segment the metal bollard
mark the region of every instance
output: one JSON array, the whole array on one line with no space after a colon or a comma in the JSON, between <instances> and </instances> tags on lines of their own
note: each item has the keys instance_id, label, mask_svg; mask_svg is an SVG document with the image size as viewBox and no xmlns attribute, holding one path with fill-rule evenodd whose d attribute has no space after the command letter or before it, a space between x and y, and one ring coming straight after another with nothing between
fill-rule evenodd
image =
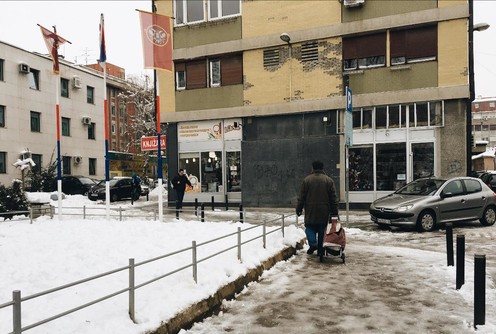
<instances>
[{"instance_id":1,"label":"metal bollard","mask_svg":"<svg viewBox=\"0 0 496 334\"><path fill-rule=\"evenodd\" d=\"M244 223L243 210L243 206L241 203L239 206L239 210L240 222L243 223Z\"/></svg>"},{"instance_id":2,"label":"metal bollard","mask_svg":"<svg viewBox=\"0 0 496 334\"><path fill-rule=\"evenodd\" d=\"M457 235L456 250L457 255L456 258L456 288L457 290L461 288L461 286L465 283L464 279L465 271L464 262L465 254L465 236L463 235Z\"/></svg>"},{"instance_id":3,"label":"metal bollard","mask_svg":"<svg viewBox=\"0 0 496 334\"><path fill-rule=\"evenodd\" d=\"M175 212L176 214L176 219L179 219L179 214L180 210L176 208Z\"/></svg>"},{"instance_id":4,"label":"metal bollard","mask_svg":"<svg viewBox=\"0 0 496 334\"><path fill-rule=\"evenodd\" d=\"M211 199L212 211L216 210L215 209L215 207L214 196L211 196Z\"/></svg>"},{"instance_id":5,"label":"metal bollard","mask_svg":"<svg viewBox=\"0 0 496 334\"><path fill-rule=\"evenodd\" d=\"M263 248L266 249L266 221L264 221L263 224Z\"/></svg>"},{"instance_id":6,"label":"metal bollard","mask_svg":"<svg viewBox=\"0 0 496 334\"><path fill-rule=\"evenodd\" d=\"M229 195L225 194L225 208L227 212L229 209L228 196Z\"/></svg>"},{"instance_id":7,"label":"metal bollard","mask_svg":"<svg viewBox=\"0 0 496 334\"><path fill-rule=\"evenodd\" d=\"M197 282L197 248L196 241L192 241L192 261L193 277L196 284Z\"/></svg>"},{"instance_id":8,"label":"metal bollard","mask_svg":"<svg viewBox=\"0 0 496 334\"><path fill-rule=\"evenodd\" d=\"M195 198L195 216L199 217L198 216L198 200L199 199Z\"/></svg>"},{"instance_id":9,"label":"metal bollard","mask_svg":"<svg viewBox=\"0 0 496 334\"><path fill-rule=\"evenodd\" d=\"M119 207L119 221L122 221L122 207Z\"/></svg>"},{"instance_id":10,"label":"metal bollard","mask_svg":"<svg viewBox=\"0 0 496 334\"><path fill-rule=\"evenodd\" d=\"M20 334L22 333L21 312L21 291L16 289L13 293L13 333L16 334Z\"/></svg>"},{"instance_id":11,"label":"metal bollard","mask_svg":"<svg viewBox=\"0 0 496 334\"><path fill-rule=\"evenodd\" d=\"M477 253L474 257L474 328L477 329L477 325L485 325L485 295L486 291L485 286L486 262L486 258L485 255L477 255Z\"/></svg>"},{"instance_id":12,"label":"metal bollard","mask_svg":"<svg viewBox=\"0 0 496 334\"><path fill-rule=\"evenodd\" d=\"M83 205L83 219L86 219L86 207L87 206Z\"/></svg>"},{"instance_id":13,"label":"metal bollard","mask_svg":"<svg viewBox=\"0 0 496 334\"><path fill-rule=\"evenodd\" d=\"M203 202L201 205L201 222L205 222L205 205Z\"/></svg>"},{"instance_id":14,"label":"metal bollard","mask_svg":"<svg viewBox=\"0 0 496 334\"><path fill-rule=\"evenodd\" d=\"M238 259L241 263L242 262L241 259L241 227L238 227L237 230L237 236L238 242L237 246L238 250Z\"/></svg>"},{"instance_id":15,"label":"metal bollard","mask_svg":"<svg viewBox=\"0 0 496 334\"><path fill-rule=\"evenodd\" d=\"M447 223L446 226L446 236L447 256L447 266L454 266L453 242L453 227L452 223Z\"/></svg>"},{"instance_id":16,"label":"metal bollard","mask_svg":"<svg viewBox=\"0 0 496 334\"><path fill-rule=\"evenodd\" d=\"M285 236L285 217L283 213L282 215L282 235L284 239Z\"/></svg>"}]
</instances>

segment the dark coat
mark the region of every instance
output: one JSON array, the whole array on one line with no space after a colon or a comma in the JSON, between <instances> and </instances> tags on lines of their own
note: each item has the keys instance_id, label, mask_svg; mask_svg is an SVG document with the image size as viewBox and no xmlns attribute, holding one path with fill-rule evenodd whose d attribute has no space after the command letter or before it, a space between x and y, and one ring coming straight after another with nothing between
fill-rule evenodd
<instances>
[{"instance_id":1,"label":"dark coat","mask_svg":"<svg viewBox=\"0 0 496 334\"><path fill-rule=\"evenodd\" d=\"M338 215L338 203L334 181L321 170L317 170L306 176L302 182L297 204L296 211L301 213L304 208L305 217L304 219L305 225L312 225L327 224L330 215Z\"/></svg>"},{"instance_id":2,"label":"dark coat","mask_svg":"<svg viewBox=\"0 0 496 334\"><path fill-rule=\"evenodd\" d=\"M173 178L172 183L172 185L175 190L180 192L184 192L187 184L190 186L192 186L192 185L186 175L182 175L178 174Z\"/></svg>"}]
</instances>

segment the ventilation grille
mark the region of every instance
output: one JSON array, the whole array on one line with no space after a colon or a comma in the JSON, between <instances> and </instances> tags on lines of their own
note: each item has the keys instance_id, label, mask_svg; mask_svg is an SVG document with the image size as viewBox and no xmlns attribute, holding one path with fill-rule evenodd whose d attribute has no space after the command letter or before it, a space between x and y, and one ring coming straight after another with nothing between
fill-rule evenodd
<instances>
[{"instance_id":1,"label":"ventilation grille","mask_svg":"<svg viewBox=\"0 0 496 334\"><path fill-rule=\"evenodd\" d=\"M314 61L318 61L319 56L318 47L318 42L316 41L312 41L314 42L310 42L302 44L301 49L301 60L304 62Z\"/></svg>"},{"instance_id":2,"label":"ventilation grille","mask_svg":"<svg viewBox=\"0 0 496 334\"><path fill-rule=\"evenodd\" d=\"M263 57L263 63L264 67L278 66L279 65L280 57L279 50L280 49L277 48L273 49L268 49L264 50Z\"/></svg>"}]
</instances>

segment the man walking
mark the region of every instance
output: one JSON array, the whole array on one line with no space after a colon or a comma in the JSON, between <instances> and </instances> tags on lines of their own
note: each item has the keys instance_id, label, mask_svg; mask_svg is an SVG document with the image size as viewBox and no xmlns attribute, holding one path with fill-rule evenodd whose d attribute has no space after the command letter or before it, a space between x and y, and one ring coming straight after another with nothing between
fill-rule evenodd
<instances>
[{"instance_id":1,"label":"man walking","mask_svg":"<svg viewBox=\"0 0 496 334\"><path fill-rule=\"evenodd\" d=\"M307 250L307 254L312 254L316 249L322 263L323 262L324 252L323 241L325 230L329 221L330 215L338 216L338 205L336 191L334 181L324 173L322 161L314 161L312 164L312 173L304 178L299 193L296 210L297 215L300 216L304 209L305 213L304 221L305 225L305 231L309 245L309 249Z\"/></svg>"},{"instance_id":2,"label":"man walking","mask_svg":"<svg viewBox=\"0 0 496 334\"><path fill-rule=\"evenodd\" d=\"M186 185L192 186L192 185L187 177L184 173L184 169L180 169L177 175L173 178L172 182L172 186L175 190L177 199L176 200L176 210L178 210L182 209L182 206Z\"/></svg>"}]
</instances>

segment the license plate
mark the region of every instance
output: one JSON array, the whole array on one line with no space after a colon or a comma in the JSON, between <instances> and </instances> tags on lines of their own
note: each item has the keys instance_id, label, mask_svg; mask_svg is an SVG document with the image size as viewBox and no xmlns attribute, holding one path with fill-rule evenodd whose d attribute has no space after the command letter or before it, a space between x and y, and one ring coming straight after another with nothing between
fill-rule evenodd
<instances>
[{"instance_id":1,"label":"license plate","mask_svg":"<svg viewBox=\"0 0 496 334\"><path fill-rule=\"evenodd\" d=\"M378 223L389 224L391 223L391 221L387 219L377 218L377 221Z\"/></svg>"},{"instance_id":2,"label":"license plate","mask_svg":"<svg viewBox=\"0 0 496 334\"><path fill-rule=\"evenodd\" d=\"M99 195L97 194L90 194L91 197L96 197Z\"/></svg>"}]
</instances>

